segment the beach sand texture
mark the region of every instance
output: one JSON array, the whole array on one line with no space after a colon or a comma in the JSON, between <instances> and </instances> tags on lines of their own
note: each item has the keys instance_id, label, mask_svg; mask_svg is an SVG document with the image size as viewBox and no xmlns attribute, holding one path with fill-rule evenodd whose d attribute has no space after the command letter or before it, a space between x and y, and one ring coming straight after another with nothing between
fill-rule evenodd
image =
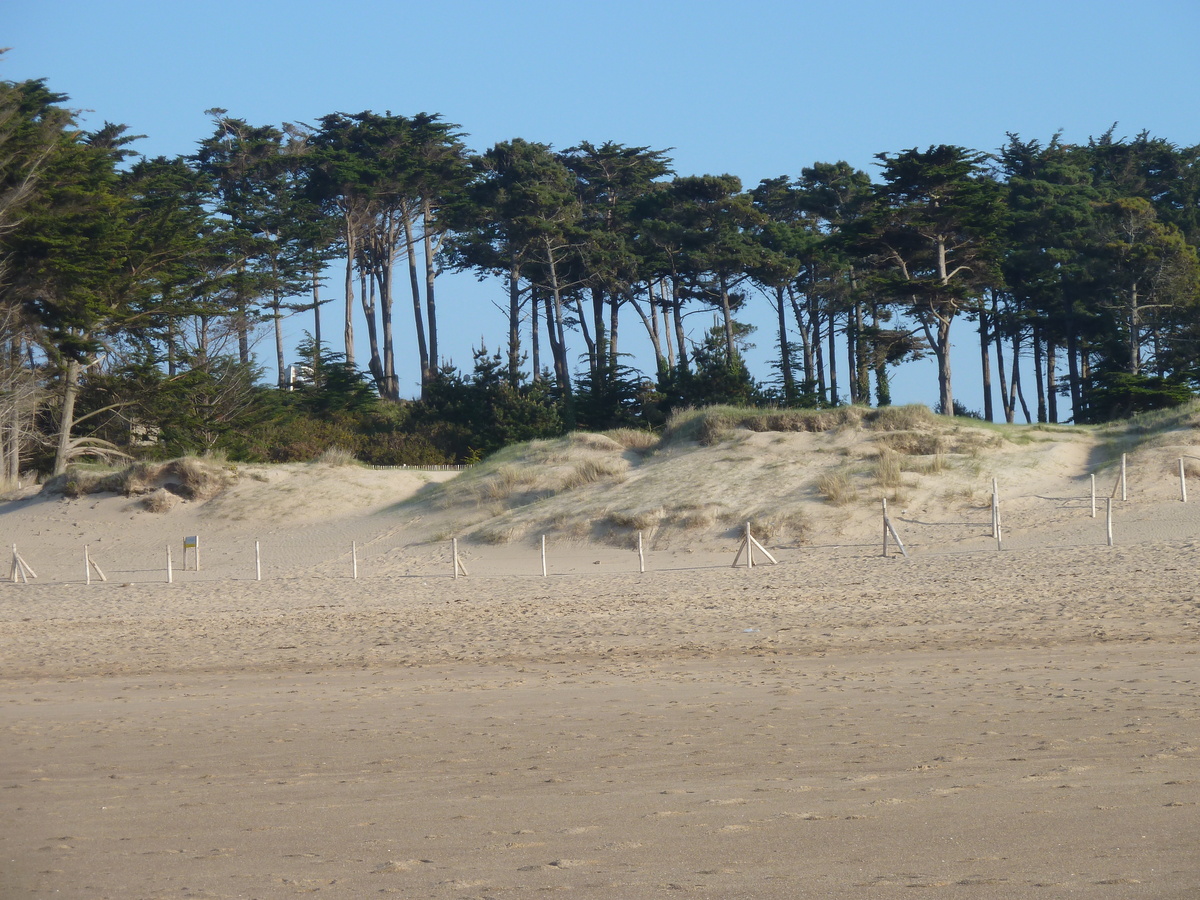
<instances>
[{"instance_id":1,"label":"beach sand texture","mask_svg":"<svg viewBox=\"0 0 1200 900\"><path fill-rule=\"evenodd\" d=\"M1172 446L1131 455L1129 500L1116 504L1112 547L1083 487L1096 447L1064 437L938 477L912 475L891 510L911 557L884 556L877 499L839 507L805 495L806 537L768 542L780 565L732 569L737 527L648 532L645 575L628 539L590 535L600 502L627 512L623 495L669 479L634 461L618 482L584 484L568 499L589 524L571 523L559 509L496 508L470 522L453 503L401 504L451 474L284 467L245 477L219 498L152 515L124 497L26 498L0 510L0 534L39 574L31 584L0 584L0 896L97 898L486 897L866 897L1012 898L1188 898L1200 896L1200 502L1180 503ZM712 465L689 462L700 484L724 453L749 483L796 447L757 433L710 449ZM452 579L449 536L522 516L514 543L462 542L468 578ZM1000 480L1006 541L999 551L990 531L990 478ZM183 570L182 538L201 536L202 570ZM110 580L84 585L84 543ZM548 573L541 577L540 528L549 521ZM165 584L166 545L174 547L174 584ZM254 540L261 542L263 581L255 580ZM351 578L351 542L359 555L359 579Z\"/></svg>"}]
</instances>

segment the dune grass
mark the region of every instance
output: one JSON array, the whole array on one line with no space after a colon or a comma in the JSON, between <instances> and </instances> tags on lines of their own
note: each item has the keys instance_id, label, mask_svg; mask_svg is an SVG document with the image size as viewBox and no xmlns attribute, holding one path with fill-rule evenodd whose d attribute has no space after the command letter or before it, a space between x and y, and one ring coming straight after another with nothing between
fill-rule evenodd
<instances>
[{"instance_id":1,"label":"dune grass","mask_svg":"<svg viewBox=\"0 0 1200 900\"><path fill-rule=\"evenodd\" d=\"M163 462L138 462L120 469L99 469L94 467L72 466L65 473L47 480L43 486L43 492L75 498L95 493L114 493L129 497L144 495L163 490L187 500L207 500L218 495L235 480L235 475L226 467L213 460L192 456L187 456Z\"/></svg>"}]
</instances>

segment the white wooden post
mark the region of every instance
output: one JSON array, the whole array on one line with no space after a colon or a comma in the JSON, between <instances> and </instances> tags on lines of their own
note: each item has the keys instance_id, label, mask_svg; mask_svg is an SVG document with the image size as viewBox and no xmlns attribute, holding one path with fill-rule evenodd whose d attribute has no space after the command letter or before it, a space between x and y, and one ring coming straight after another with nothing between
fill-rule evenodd
<instances>
[{"instance_id":1,"label":"white wooden post","mask_svg":"<svg viewBox=\"0 0 1200 900\"><path fill-rule=\"evenodd\" d=\"M261 582L262 578L261 563L260 542L256 539L255 544L256 570L256 580Z\"/></svg>"},{"instance_id":2,"label":"white wooden post","mask_svg":"<svg viewBox=\"0 0 1200 900\"><path fill-rule=\"evenodd\" d=\"M91 585L91 564L89 551L89 547L85 543L85 585Z\"/></svg>"},{"instance_id":3,"label":"white wooden post","mask_svg":"<svg viewBox=\"0 0 1200 900\"><path fill-rule=\"evenodd\" d=\"M745 542L747 553L747 567L752 569L754 567L753 544L752 540L750 522L746 522L745 529Z\"/></svg>"},{"instance_id":4,"label":"white wooden post","mask_svg":"<svg viewBox=\"0 0 1200 900\"><path fill-rule=\"evenodd\" d=\"M352 576L354 580L358 580L358 566L356 542L352 540Z\"/></svg>"},{"instance_id":5,"label":"white wooden post","mask_svg":"<svg viewBox=\"0 0 1200 900\"><path fill-rule=\"evenodd\" d=\"M997 479L993 479L993 517L994 523L993 528L998 550L1002 550L1002 523L998 493Z\"/></svg>"},{"instance_id":6,"label":"white wooden post","mask_svg":"<svg viewBox=\"0 0 1200 900\"><path fill-rule=\"evenodd\" d=\"M1186 504L1187 500L1187 495L1184 458L1179 458L1179 472L1181 496L1181 501Z\"/></svg>"},{"instance_id":7,"label":"white wooden post","mask_svg":"<svg viewBox=\"0 0 1200 900\"><path fill-rule=\"evenodd\" d=\"M542 573L543 577L547 577L546 545L546 535L541 535L541 553Z\"/></svg>"},{"instance_id":8,"label":"white wooden post","mask_svg":"<svg viewBox=\"0 0 1200 900\"><path fill-rule=\"evenodd\" d=\"M1123 502L1127 500L1127 489L1126 466L1126 454L1123 452L1121 460L1121 498Z\"/></svg>"},{"instance_id":9,"label":"white wooden post","mask_svg":"<svg viewBox=\"0 0 1200 900\"><path fill-rule=\"evenodd\" d=\"M461 576L470 576L459 555L457 537L452 540L452 548L454 572L454 578L457 579Z\"/></svg>"},{"instance_id":10,"label":"white wooden post","mask_svg":"<svg viewBox=\"0 0 1200 900\"><path fill-rule=\"evenodd\" d=\"M97 562L90 557L89 547L85 544L85 560L87 565L88 575L87 583L91 584L90 577L93 570L102 582L107 582L107 577Z\"/></svg>"},{"instance_id":11,"label":"white wooden post","mask_svg":"<svg viewBox=\"0 0 1200 900\"><path fill-rule=\"evenodd\" d=\"M998 537L999 531L998 489L997 486L997 481L994 477L992 480L992 496L991 503L992 525L992 537Z\"/></svg>"},{"instance_id":12,"label":"white wooden post","mask_svg":"<svg viewBox=\"0 0 1200 900\"><path fill-rule=\"evenodd\" d=\"M1107 543L1108 546L1113 546L1112 517L1112 498L1106 498L1106 521Z\"/></svg>"},{"instance_id":13,"label":"white wooden post","mask_svg":"<svg viewBox=\"0 0 1200 900\"><path fill-rule=\"evenodd\" d=\"M638 531L638 536L639 573L645 573L645 562L643 548L643 543L642 532Z\"/></svg>"},{"instance_id":14,"label":"white wooden post","mask_svg":"<svg viewBox=\"0 0 1200 900\"><path fill-rule=\"evenodd\" d=\"M883 498L883 508L884 528L885 532L884 539L884 556L887 557L887 544L889 532L891 537L896 543L904 557L908 558L907 550L891 522L887 512L887 503L886 498Z\"/></svg>"},{"instance_id":15,"label":"white wooden post","mask_svg":"<svg viewBox=\"0 0 1200 900\"><path fill-rule=\"evenodd\" d=\"M1095 474L1093 473L1090 478L1091 482L1091 517L1096 518L1096 483Z\"/></svg>"},{"instance_id":16,"label":"white wooden post","mask_svg":"<svg viewBox=\"0 0 1200 900\"><path fill-rule=\"evenodd\" d=\"M173 572L171 546L168 543L167 548L167 558L166 562L167 566L167 583L169 584L173 583Z\"/></svg>"}]
</instances>

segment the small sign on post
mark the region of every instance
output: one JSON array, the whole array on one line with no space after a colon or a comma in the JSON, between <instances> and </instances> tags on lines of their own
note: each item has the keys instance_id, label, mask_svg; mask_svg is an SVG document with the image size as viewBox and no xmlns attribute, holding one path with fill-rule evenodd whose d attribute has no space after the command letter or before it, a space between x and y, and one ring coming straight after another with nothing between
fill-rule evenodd
<instances>
[{"instance_id":1,"label":"small sign on post","mask_svg":"<svg viewBox=\"0 0 1200 900\"><path fill-rule=\"evenodd\" d=\"M186 536L184 539L184 555L183 559L184 563L184 570L186 571L188 567L188 551L194 551L195 567L196 572L200 570L200 553L198 536Z\"/></svg>"}]
</instances>

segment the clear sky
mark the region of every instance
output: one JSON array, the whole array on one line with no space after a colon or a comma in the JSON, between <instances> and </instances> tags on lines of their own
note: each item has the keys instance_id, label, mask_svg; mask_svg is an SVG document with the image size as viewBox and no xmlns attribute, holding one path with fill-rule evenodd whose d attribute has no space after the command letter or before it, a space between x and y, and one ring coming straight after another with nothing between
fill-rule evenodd
<instances>
[{"instance_id":1,"label":"clear sky","mask_svg":"<svg viewBox=\"0 0 1200 900\"><path fill-rule=\"evenodd\" d=\"M0 44L13 48L0 63L0 79L44 78L86 113L89 128L112 120L148 136L134 147L150 156L189 153L212 128L204 110L218 106L255 124L310 122L333 111L436 112L462 127L475 151L516 136L564 148L585 140L670 149L678 174L733 173L750 188L766 177L792 175L816 161L845 160L874 174L874 154L948 142L990 152L1005 143L1007 131L1045 140L1061 129L1066 141L1082 142L1116 124L1118 136L1146 130L1181 145L1200 144L1194 92L1200 81L1200 0L921 0L738 0L610 0L603 2L531 0L436 2L221 0L6 0L0 23ZM502 286L459 275L441 287L439 304L456 304L462 314L445 313L443 341L458 364L467 365L481 334L498 346L505 320L489 303L502 301ZM957 324L956 396L978 409L975 336L966 321ZM934 403L938 392L932 366L904 369L895 386L896 401ZM754 298L758 353L751 370L765 378L771 319L766 299ZM410 337L399 336L403 381L416 388ZM631 314L625 334L639 327Z\"/></svg>"}]
</instances>

